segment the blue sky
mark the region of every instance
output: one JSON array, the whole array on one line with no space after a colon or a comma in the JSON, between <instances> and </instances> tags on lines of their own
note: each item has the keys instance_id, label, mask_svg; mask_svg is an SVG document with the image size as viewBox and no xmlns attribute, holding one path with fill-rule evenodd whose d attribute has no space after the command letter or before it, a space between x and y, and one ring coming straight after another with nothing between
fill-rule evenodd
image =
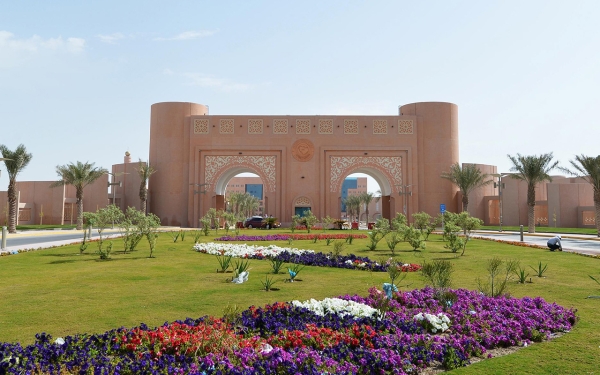
<instances>
[{"instance_id":1,"label":"blue sky","mask_svg":"<svg viewBox=\"0 0 600 375\"><path fill-rule=\"evenodd\" d=\"M211 114L304 115L397 114L399 105L422 101L446 101L459 105L460 161L497 165L503 173L511 168L507 155L552 153L564 165L577 154L599 155L600 128L598 121L600 74L600 1L296 1L105 1L101 2L33 1L0 1L0 143L13 149L23 142L34 157L18 180L56 180L55 166L79 160L105 167L121 162L127 149L135 160L148 158L150 104L165 101L185 101L208 104ZM8 182L5 172L0 179L0 191Z\"/></svg>"}]
</instances>

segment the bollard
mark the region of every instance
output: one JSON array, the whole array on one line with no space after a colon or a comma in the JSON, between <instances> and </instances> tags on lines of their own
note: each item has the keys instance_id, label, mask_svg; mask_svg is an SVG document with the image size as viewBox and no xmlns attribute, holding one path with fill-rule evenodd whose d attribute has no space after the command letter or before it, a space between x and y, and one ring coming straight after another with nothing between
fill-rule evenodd
<instances>
[{"instance_id":1,"label":"bollard","mask_svg":"<svg viewBox=\"0 0 600 375\"><path fill-rule=\"evenodd\" d=\"M520 225L520 241L523 242L523 225Z\"/></svg>"},{"instance_id":2,"label":"bollard","mask_svg":"<svg viewBox=\"0 0 600 375\"><path fill-rule=\"evenodd\" d=\"M1 250L2 250L6 249L7 233L7 227L3 225L2 230L1 248Z\"/></svg>"}]
</instances>

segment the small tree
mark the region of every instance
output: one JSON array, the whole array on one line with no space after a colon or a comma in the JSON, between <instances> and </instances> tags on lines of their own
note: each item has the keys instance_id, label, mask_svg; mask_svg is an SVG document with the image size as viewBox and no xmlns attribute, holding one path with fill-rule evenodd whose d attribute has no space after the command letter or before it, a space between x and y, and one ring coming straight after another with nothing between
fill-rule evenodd
<instances>
[{"instance_id":1,"label":"small tree","mask_svg":"<svg viewBox=\"0 0 600 375\"><path fill-rule=\"evenodd\" d=\"M301 216L296 214L291 217L291 230L293 234L300 223L301 221Z\"/></svg>"},{"instance_id":2,"label":"small tree","mask_svg":"<svg viewBox=\"0 0 600 375\"><path fill-rule=\"evenodd\" d=\"M512 280L519 263L517 260L511 260L504 262L500 258L495 258L488 260L488 267L487 265L488 276L486 281L483 281L477 278L478 290L487 296L494 297L505 295L509 295L508 290L508 284L510 280Z\"/></svg>"},{"instance_id":3,"label":"small tree","mask_svg":"<svg viewBox=\"0 0 600 375\"><path fill-rule=\"evenodd\" d=\"M421 231L417 229L411 225L404 228L404 238L409 244L413 249L413 251L418 251L425 250L426 246L426 242L423 238Z\"/></svg>"},{"instance_id":4,"label":"small tree","mask_svg":"<svg viewBox=\"0 0 600 375\"><path fill-rule=\"evenodd\" d=\"M335 220L328 215L327 216L321 219L321 221L323 225L323 231L324 233Z\"/></svg>"},{"instance_id":5,"label":"small tree","mask_svg":"<svg viewBox=\"0 0 600 375\"><path fill-rule=\"evenodd\" d=\"M450 181L458 187L462 194L462 211L467 211L469 200L468 196L470 192L476 188L491 184L493 181L488 174L484 173L474 164L464 164L462 168L458 162L450 166L450 171L442 173L441 177Z\"/></svg>"},{"instance_id":6,"label":"small tree","mask_svg":"<svg viewBox=\"0 0 600 375\"><path fill-rule=\"evenodd\" d=\"M310 233L312 228L314 225L318 220L318 218L313 214L311 210L304 211L304 215L302 219L303 224L306 225L307 231L309 233Z\"/></svg>"}]
</instances>

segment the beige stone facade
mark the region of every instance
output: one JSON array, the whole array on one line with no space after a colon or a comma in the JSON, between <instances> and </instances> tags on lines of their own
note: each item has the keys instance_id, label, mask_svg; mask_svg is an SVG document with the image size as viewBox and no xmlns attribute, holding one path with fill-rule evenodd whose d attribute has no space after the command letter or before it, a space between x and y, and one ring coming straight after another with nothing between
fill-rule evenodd
<instances>
[{"instance_id":1,"label":"beige stone facade","mask_svg":"<svg viewBox=\"0 0 600 375\"><path fill-rule=\"evenodd\" d=\"M341 186L347 175L358 172L370 175L378 182L382 191L382 217L391 217L406 206L408 214L419 211L436 214L442 202L451 210L456 210L456 188L449 182L440 180L439 175L458 159L458 119L457 106L450 103L414 103L401 107L397 116L269 116L209 115L207 106L198 103L155 103L151 109L150 162L157 170L149 185L152 196L150 210L161 218L163 225L198 226L199 219L209 208L224 209L226 186L230 179L242 172L256 173L264 183L264 209L286 223L298 207L309 207L317 217L329 216L339 218L341 214ZM205 193L193 193L200 187Z\"/></svg>"}]
</instances>

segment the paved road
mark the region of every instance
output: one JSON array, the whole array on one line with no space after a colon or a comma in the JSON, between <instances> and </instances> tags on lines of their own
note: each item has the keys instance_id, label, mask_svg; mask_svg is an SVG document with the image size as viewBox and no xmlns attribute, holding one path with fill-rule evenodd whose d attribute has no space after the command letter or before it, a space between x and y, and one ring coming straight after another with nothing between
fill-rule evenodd
<instances>
[{"instance_id":1,"label":"paved road","mask_svg":"<svg viewBox=\"0 0 600 375\"><path fill-rule=\"evenodd\" d=\"M560 234L562 238L563 251L574 252L592 255L600 255L600 240L597 236L591 235L565 234ZM520 242L520 233L516 232L505 232L479 231L475 236L483 237L498 240ZM523 242L546 247L548 239L555 236L555 234L543 233L530 234L524 233Z\"/></svg>"},{"instance_id":2,"label":"paved road","mask_svg":"<svg viewBox=\"0 0 600 375\"><path fill-rule=\"evenodd\" d=\"M47 248L49 247L81 242L83 238L83 231L71 230L48 230L44 231L22 231L12 234L8 234L6 242L7 247L3 250L10 252L25 249L30 249ZM103 236L107 235L114 236L119 233L117 229L109 229L103 232ZM98 238L98 234L96 230L92 230L92 238Z\"/></svg>"},{"instance_id":3,"label":"paved road","mask_svg":"<svg viewBox=\"0 0 600 375\"><path fill-rule=\"evenodd\" d=\"M83 237L83 232L75 230L63 230L47 231L22 231L15 234L8 234L7 241L7 248L3 250L10 252L25 249L31 249L46 248L74 243L80 243ZM579 235L561 234L563 247L564 251L581 253L593 255L600 255L600 238L593 235ZM516 242L520 241L520 233L514 232L478 231L475 236L507 241ZM534 235L524 234L524 242L541 246L546 247L547 240L556 234L539 233ZM120 235L118 229L106 229L103 235L107 235L112 237ZM170 227L161 227L161 230L179 230L179 228ZM97 230L92 230L92 238L98 238Z\"/></svg>"}]
</instances>

